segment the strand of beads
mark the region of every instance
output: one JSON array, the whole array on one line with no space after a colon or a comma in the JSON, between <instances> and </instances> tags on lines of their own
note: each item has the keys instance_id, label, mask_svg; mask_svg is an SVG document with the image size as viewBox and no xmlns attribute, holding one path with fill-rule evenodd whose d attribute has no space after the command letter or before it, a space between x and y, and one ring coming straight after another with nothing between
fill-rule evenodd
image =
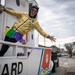
<instances>
[{"instance_id":1,"label":"strand of beads","mask_svg":"<svg viewBox=\"0 0 75 75\"><path fill-rule=\"evenodd\" d=\"M32 25L34 22L33 18L29 23L29 25ZM34 30L34 28L32 26L32 30Z\"/></svg>"}]
</instances>

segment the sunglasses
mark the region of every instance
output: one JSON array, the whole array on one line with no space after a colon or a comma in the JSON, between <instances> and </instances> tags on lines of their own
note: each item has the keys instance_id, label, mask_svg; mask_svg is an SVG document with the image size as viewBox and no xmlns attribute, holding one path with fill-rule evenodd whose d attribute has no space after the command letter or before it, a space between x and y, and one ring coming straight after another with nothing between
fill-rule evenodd
<instances>
[{"instance_id":1,"label":"sunglasses","mask_svg":"<svg viewBox=\"0 0 75 75\"><path fill-rule=\"evenodd\" d=\"M38 11L33 8L32 11L36 12Z\"/></svg>"}]
</instances>

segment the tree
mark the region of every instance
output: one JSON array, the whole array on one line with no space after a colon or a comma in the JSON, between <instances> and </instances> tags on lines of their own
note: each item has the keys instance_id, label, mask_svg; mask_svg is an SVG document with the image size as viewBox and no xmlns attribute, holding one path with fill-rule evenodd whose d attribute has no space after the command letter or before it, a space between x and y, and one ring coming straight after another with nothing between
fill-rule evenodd
<instances>
[{"instance_id":1,"label":"tree","mask_svg":"<svg viewBox=\"0 0 75 75\"><path fill-rule=\"evenodd\" d=\"M66 48L70 56L71 57L72 57L72 53L73 47L71 43L67 43L69 44L65 44L65 48Z\"/></svg>"}]
</instances>

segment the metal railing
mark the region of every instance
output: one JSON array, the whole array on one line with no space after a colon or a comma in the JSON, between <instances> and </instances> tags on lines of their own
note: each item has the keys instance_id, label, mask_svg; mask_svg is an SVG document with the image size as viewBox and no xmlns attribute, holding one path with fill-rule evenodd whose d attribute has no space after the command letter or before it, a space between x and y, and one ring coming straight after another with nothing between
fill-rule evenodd
<instances>
[{"instance_id":1,"label":"metal railing","mask_svg":"<svg viewBox=\"0 0 75 75\"><path fill-rule=\"evenodd\" d=\"M8 42L1 40L0 39L0 44L6 44L13 47L13 56L17 57L16 53L16 49L19 48L23 48L25 55L28 55L26 54L27 50L28 49L32 49L32 50L36 49L40 50L39 49L43 50L46 49L50 49L52 48L42 47L32 47L18 43L14 43Z\"/></svg>"}]
</instances>

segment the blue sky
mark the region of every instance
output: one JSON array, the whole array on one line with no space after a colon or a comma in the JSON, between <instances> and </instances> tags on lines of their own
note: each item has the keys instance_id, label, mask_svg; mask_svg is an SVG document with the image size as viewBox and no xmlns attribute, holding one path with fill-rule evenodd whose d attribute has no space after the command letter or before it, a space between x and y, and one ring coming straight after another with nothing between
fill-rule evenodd
<instances>
[{"instance_id":1,"label":"blue sky","mask_svg":"<svg viewBox=\"0 0 75 75\"><path fill-rule=\"evenodd\" d=\"M39 10L38 17L39 22L41 27L49 34L55 36L55 37L57 40L57 42L56 43L52 43L47 39L46 38L46 42L47 44L45 45L49 45L49 41L51 44L62 43L64 43L74 41L75 39L75 31L74 33L75 29L75 0L45 0L47 1L41 0L35 0L37 1L40 8ZM43 44L43 40L44 41L42 36L40 35L39 34L40 38L39 37L40 42L38 43Z\"/></svg>"}]
</instances>

